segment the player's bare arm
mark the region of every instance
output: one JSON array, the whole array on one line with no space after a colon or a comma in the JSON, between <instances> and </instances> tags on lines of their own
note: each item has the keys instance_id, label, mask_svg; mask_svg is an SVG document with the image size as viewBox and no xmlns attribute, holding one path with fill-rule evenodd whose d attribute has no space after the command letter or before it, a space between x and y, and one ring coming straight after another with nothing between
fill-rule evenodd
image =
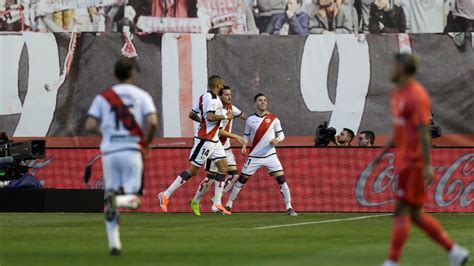
<instances>
[{"instance_id":1,"label":"player's bare arm","mask_svg":"<svg viewBox=\"0 0 474 266\"><path fill-rule=\"evenodd\" d=\"M237 118L242 119L240 120L246 121L248 117L245 113L241 113Z\"/></svg>"},{"instance_id":2,"label":"player's bare arm","mask_svg":"<svg viewBox=\"0 0 474 266\"><path fill-rule=\"evenodd\" d=\"M146 118L146 149L148 150L150 147L152 143L156 130L158 126L158 117L156 113L151 113L153 114L149 114Z\"/></svg>"},{"instance_id":3,"label":"player's bare arm","mask_svg":"<svg viewBox=\"0 0 474 266\"><path fill-rule=\"evenodd\" d=\"M246 148L247 142L245 139L240 136L236 135L237 134L230 133L222 129L220 130L219 131L219 135L225 137L233 139L238 141L243 147L244 148Z\"/></svg>"},{"instance_id":4,"label":"player's bare arm","mask_svg":"<svg viewBox=\"0 0 474 266\"><path fill-rule=\"evenodd\" d=\"M188 116L190 119L198 123L202 123L202 121L201 116L192 111L191 111Z\"/></svg>"},{"instance_id":5,"label":"player's bare arm","mask_svg":"<svg viewBox=\"0 0 474 266\"><path fill-rule=\"evenodd\" d=\"M212 122L216 121L220 121L228 119L229 120L230 120L234 117L233 116L232 112L229 112L225 115L217 115L213 112L207 112L206 115L207 120Z\"/></svg>"},{"instance_id":6,"label":"player's bare arm","mask_svg":"<svg viewBox=\"0 0 474 266\"><path fill-rule=\"evenodd\" d=\"M418 127L418 132L420 136L420 140L422 145L423 157L423 177L425 185L425 186L429 186L433 181L433 176L432 169L430 163L430 152L431 134L428 126L426 125L422 125Z\"/></svg>"},{"instance_id":7,"label":"player's bare arm","mask_svg":"<svg viewBox=\"0 0 474 266\"><path fill-rule=\"evenodd\" d=\"M88 116L86 120L85 127L86 130L93 133L100 133L100 122L97 118L90 116Z\"/></svg>"}]
</instances>

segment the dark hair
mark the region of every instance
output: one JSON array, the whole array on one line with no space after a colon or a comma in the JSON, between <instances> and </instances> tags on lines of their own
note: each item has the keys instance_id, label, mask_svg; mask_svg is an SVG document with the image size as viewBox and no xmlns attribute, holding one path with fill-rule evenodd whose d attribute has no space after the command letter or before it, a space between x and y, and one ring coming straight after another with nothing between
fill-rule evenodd
<instances>
[{"instance_id":1,"label":"dark hair","mask_svg":"<svg viewBox=\"0 0 474 266\"><path fill-rule=\"evenodd\" d=\"M116 77L119 81L124 81L128 79L132 76L132 72L134 68L134 64L131 60L126 58L123 58L118 60L115 64L114 69L114 73Z\"/></svg>"},{"instance_id":2,"label":"dark hair","mask_svg":"<svg viewBox=\"0 0 474 266\"><path fill-rule=\"evenodd\" d=\"M407 53L396 53L394 57L396 62L402 64L404 67L406 75L407 74L412 75L416 74L418 69L419 61L414 55Z\"/></svg>"},{"instance_id":3,"label":"dark hair","mask_svg":"<svg viewBox=\"0 0 474 266\"><path fill-rule=\"evenodd\" d=\"M258 98L262 96L266 97L267 96L262 93L257 93L259 94L255 95L254 100L254 102L256 102Z\"/></svg>"},{"instance_id":4,"label":"dark hair","mask_svg":"<svg viewBox=\"0 0 474 266\"><path fill-rule=\"evenodd\" d=\"M367 138L368 138L371 145L374 145L375 141L375 133L373 131L367 130L365 131L360 132L360 134L365 134Z\"/></svg>"},{"instance_id":5,"label":"dark hair","mask_svg":"<svg viewBox=\"0 0 474 266\"><path fill-rule=\"evenodd\" d=\"M350 136L350 140L349 143L353 140L355 135L353 131L351 129L347 128L343 128L343 130L348 132Z\"/></svg>"},{"instance_id":6,"label":"dark hair","mask_svg":"<svg viewBox=\"0 0 474 266\"><path fill-rule=\"evenodd\" d=\"M208 86L209 88L213 88L217 86L217 82L218 83L222 81L222 78L220 76L216 75L213 75L209 77L208 82Z\"/></svg>"},{"instance_id":7,"label":"dark hair","mask_svg":"<svg viewBox=\"0 0 474 266\"><path fill-rule=\"evenodd\" d=\"M219 96L222 96L224 92L224 90L231 90L231 88L229 86L225 85L224 85L223 89L220 91Z\"/></svg>"}]
</instances>

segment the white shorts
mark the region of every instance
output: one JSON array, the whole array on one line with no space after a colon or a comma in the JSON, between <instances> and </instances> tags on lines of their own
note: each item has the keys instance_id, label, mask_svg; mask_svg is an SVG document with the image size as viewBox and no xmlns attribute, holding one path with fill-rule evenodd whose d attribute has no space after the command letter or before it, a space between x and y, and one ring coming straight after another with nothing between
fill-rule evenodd
<instances>
[{"instance_id":1,"label":"white shorts","mask_svg":"<svg viewBox=\"0 0 474 266\"><path fill-rule=\"evenodd\" d=\"M274 154L264 158L248 157L246 160L242 170L241 173L248 176L252 176L258 169L262 167L266 167L270 175L276 172L283 171L283 168L276 154Z\"/></svg>"},{"instance_id":2,"label":"white shorts","mask_svg":"<svg viewBox=\"0 0 474 266\"><path fill-rule=\"evenodd\" d=\"M214 142L204 140L195 138L194 141L194 145L192 149L190 155L189 160L194 166L200 167L206 163L207 159L216 161L227 158L222 144L220 141Z\"/></svg>"},{"instance_id":3,"label":"white shorts","mask_svg":"<svg viewBox=\"0 0 474 266\"><path fill-rule=\"evenodd\" d=\"M142 153L137 150L125 150L117 152L103 155L102 159L103 173L106 190L117 192L122 188L125 194L142 194L143 186L143 162Z\"/></svg>"},{"instance_id":4,"label":"white shorts","mask_svg":"<svg viewBox=\"0 0 474 266\"><path fill-rule=\"evenodd\" d=\"M205 170L209 173L217 174L218 173L218 169L216 164L216 160L214 160L208 159L206 162ZM236 166L236 162L235 157L231 148L228 148L225 152L227 160L228 166Z\"/></svg>"}]
</instances>

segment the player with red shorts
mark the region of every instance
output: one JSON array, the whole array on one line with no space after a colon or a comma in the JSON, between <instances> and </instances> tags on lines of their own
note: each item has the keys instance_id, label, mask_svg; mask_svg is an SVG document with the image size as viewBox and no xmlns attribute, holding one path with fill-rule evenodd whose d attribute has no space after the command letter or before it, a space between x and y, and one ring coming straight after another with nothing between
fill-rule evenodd
<instances>
[{"instance_id":1,"label":"player with red shorts","mask_svg":"<svg viewBox=\"0 0 474 266\"><path fill-rule=\"evenodd\" d=\"M425 187L433 182L432 171L430 161L430 153L431 137L429 129L429 124L431 116L431 105L429 96L425 89L415 79L418 62L416 58L409 54L396 54L391 77L396 86L391 96L391 110L394 128L394 136L387 147L373 163L378 163L389 148L395 145L395 165L398 177L398 185L396 193L397 202L394 214L394 225L391 238L389 257L385 262L383 266L390 266L397 265L404 245L408 237L411 223L412 221L433 240L439 244L448 252L451 266L465 265L469 256L469 252L452 241L436 219L422 210L425 199Z\"/></svg>"}]
</instances>

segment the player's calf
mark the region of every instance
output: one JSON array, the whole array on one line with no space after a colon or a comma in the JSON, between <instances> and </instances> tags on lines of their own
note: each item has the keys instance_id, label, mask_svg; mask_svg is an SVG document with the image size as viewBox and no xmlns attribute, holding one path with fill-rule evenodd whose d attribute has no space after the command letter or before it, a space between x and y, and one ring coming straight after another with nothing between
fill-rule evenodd
<instances>
[{"instance_id":1,"label":"player's calf","mask_svg":"<svg viewBox=\"0 0 474 266\"><path fill-rule=\"evenodd\" d=\"M297 216L297 214L294 210L291 203L291 193L288 185L286 182L284 175L279 175L275 177L276 180L279 185L281 194L282 194L284 200L286 211L287 209L287 214L290 216Z\"/></svg>"},{"instance_id":2,"label":"player's calf","mask_svg":"<svg viewBox=\"0 0 474 266\"><path fill-rule=\"evenodd\" d=\"M105 209L105 221L108 240L109 249L111 255L120 255L121 245L119 229L119 213L116 204L116 198L114 192L107 192L105 199L106 208Z\"/></svg>"},{"instance_id":3,"label":"player's calf","mask_svg":"<svg viewBox=\"0 0 474 266\"><path fill-rule=\"evenodd\" d=\"M226 209L230 210L233 206L233 204L237 197L239 193L249 178L250 177L242 174L237 181L234 186L228 200L226 204Z\"/></svg>"}]
</instances>

